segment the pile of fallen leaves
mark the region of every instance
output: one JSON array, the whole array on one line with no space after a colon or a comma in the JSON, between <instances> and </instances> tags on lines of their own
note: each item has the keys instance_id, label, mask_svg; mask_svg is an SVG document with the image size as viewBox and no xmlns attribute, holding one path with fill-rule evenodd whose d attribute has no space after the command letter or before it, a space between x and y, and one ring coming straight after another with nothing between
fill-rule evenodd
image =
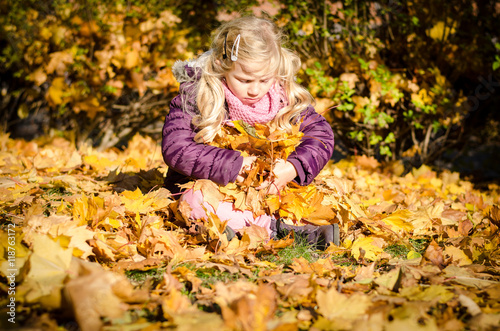
<instances>
[{"instance_id":1,"label":"pile of fallen leaves","mask_svg":"<svg viewBox=\"0 0 500 331\"><path fill-rule=\"evenodd\" d=\"M335 213L332 208L325 207L321 204L323 196L317 189L315 185L310 185L302 187L292 182L278 194L274 195L267 194L269 187L273 185L274 174L272 169L279 160L286 160L300 143L303 134L300 130L300 123L293 125L289 133L273 124L266 125L257 123L253 127L242 121L232 121L223 126L211 145L222 148L240 151L243 157L253 156L257 158L251 168L244 173L244 180L221 187L215 185L205 186L201 189L204 196L217 196L215 200L220 201L224 199L233 202L238 210L250 210L256 218L263 214L274 215L281 218L288 224L302 225L307 222L319 225L329 224L335 219ZM193 187L194 183L189 183L183 187Z\"/></svg>"},{"instance_id":2,"label":"pile of fallen leaves","mask_svg":"<svg viewBox=\"0 0 500 331\"><path fill-rule=\"evenodd\" d=\"M317 209L325 211L317 218L339 223L342 231L341 246L302 256L297 253L288 263L280 258L283 251L293 251L293 238L267 240L261 228L252 226L229 242L221 232L224 227L214 216L199 231L183 215L183 208L162 184L167 169L162 160L159 144L146 137L135 136L124 150L112 149L100 151L86 145L78 148L61 137L29 142L13 140L3 133L0 137L0 175L1 251L0 279L2 328L11 326L8 303L15 299L15 326L23 325L38 329L83 330L149 329L262 330L494 330L500 328L500 257L499 244L500 208L499 187L492 184L488 191L479 191L456 173L437 172L425 166L405 174L401 163L379 164L374 159L361 156L328 164L313 183L314 191L322 195ZM214 186L211 203L216 204L223 199L235 199ZM206 187L214 184L201 182ZM253 204L245 199L242 204Z\"/></svg>"}]
</instances>

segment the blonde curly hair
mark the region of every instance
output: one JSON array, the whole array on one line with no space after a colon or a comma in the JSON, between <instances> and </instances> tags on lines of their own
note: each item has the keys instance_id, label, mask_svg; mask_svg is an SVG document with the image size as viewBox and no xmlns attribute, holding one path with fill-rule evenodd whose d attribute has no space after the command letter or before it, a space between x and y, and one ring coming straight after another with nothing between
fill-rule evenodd
<instances>
[{"instance_id":1,"label":"blonde curly hair","mask_svg":"<svg viewBox=\"0 0 500 331\"><path fill-rule=\"evenodd\" d=\"M195 137L195 142L211 142L219 131L222 124L228 116L225 106L225 96L221 81L225 74L232 70L235 63L230 58L233 45L237 36L240 35L240 41L237 60L243 67L247 63L261 63L268 73L274 73L277 83L282 86L288 99L285 107L281 109L273 120L274 124L283 130L291 131L291 124L299 119L301 113L315 101L310 93L295 81L295 76L300 68L301 62L296 54L283 46L287 39L282 32L272 21L252 16L238 18L223 24L214 33L210 52L205 53L201 62L202 75L195 89L198 112L193 114L193 123L199 130ZM223 54L228 54L224 59Z\"/></svg>"}]
</instances>

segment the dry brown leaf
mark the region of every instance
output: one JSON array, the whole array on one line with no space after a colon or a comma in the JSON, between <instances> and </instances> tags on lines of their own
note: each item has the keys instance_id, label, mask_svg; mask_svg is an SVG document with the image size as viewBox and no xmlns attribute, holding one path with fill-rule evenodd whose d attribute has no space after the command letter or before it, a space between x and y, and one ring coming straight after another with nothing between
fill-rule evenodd
<instances>
[{"instance_id":1,"label":"dry brown leaf","mask_svg":"<svg viewBox=\"0 0 500 331\"><path fill-rule=\"evenodd\" d=\"M445 267L445 262L443 254L443 249L433 240L429 245L426 250L424 255L424 259L425 258L435 265L441 268Z\"/></svg>"},{"instance_id":2,"label":"dry brown leaf","mask_svg":"<svg viewBox=\"0 0 500 331\"><path fill-rule=\"evenodd\" d=\"M124 300L132 297L134 292L132 286L125 277L103 269L98 265L86 262L78 261L79 267L79 275L68 282L64 288L64 294L77 321L81 329L85 331L97 330L102 327L101 317L114 318L121 317L128 308ZM146 300L148 296L143 296L142 301Z\"/></svg>"}]
</instances>

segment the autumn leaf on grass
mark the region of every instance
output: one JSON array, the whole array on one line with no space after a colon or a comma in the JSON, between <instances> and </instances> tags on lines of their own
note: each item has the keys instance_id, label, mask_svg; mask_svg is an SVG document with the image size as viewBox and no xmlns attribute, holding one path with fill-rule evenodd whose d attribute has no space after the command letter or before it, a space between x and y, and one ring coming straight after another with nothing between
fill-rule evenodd
<instances>
[{"instance_id":1,"label":"autumn leaf on grass","mask_svg":"<svg viewBox=\"0 0 500 331\"><path fill-rule=\"evenodd\" d=\"M121 164L122 163L118 160L111 160L108 158L104 156L100 156L96 154L91 154L93 155L84 155L83 158L83 163L86 165L90 166L94 169L95 169L97 173L105 173L112 170L112 168L118 168Z\"/></svg>"},{"instance_id":2,"label":"autumn leaf on grass","mask_svg":"<svg viewBox=\"0 0 500 331\"><path fill-rule=\"evenodd\" d=\"M73 219L80 225L89 225L92 229L103 228L106 230L110 230L117 229L123 226L124 212L121 202L117 195L112 195L105 198L98 196L92 196L88 197L84 195L82 197L74 201L73 206Z\"/></svg>"},{"instance_id":3,"label":"autumn leaf on grass","mask_svg":"<svg viewBox=\"0 0 500 331\"><path fill-rule=\"evenodd\" d=\"M224 307L232 305L232 303L249 294L250 293L254 293L257 289L257 284L240 279L230 283L218 282L214 285L216 293L214 300L220 307Z\"/></svg>"},{"instance_id":4,"label":"autumn leaf on grass","mask_svg":"<svg viewBox=\"0 0 500 331\"><path fill-rule=\"evenodd\" d=\"M61 291L64 281L69 274L68 273L72 257L72 249L64 249L56 242L46 235L35 234L33 237L33 252L29 259L29 263L30 269L23 282L19 287L19 295L24 294L24 299L29 303L33 303L37 302L48 308L59 308L61 303Z\"/></svg>"},{"instance_id":5,"label":"autumn leaf on grass","mask_svg":"<svg viewBox=\"0 0 500 331\"><path fill-rule=\"evenodd\" d=\"M198 292L199 288L202 283L201 279L197 277L197 275L196 271L191 270L186 267L181 265L182 266L177 266L172 272L173 275L176 275L179 280L183 282L188 281L191 285L191 292L194 293Z\"/></svg>"},{"instance_id":6,"label":"autumn leaf on grass","mask_svg":"<svg viewBox=\"0 0 500 331\"><path fill-rule=\"evenodd\" d=\"M184 235L176 231L167 231L163 229L147 228L149 235L145 236L144 237L140 244L144 251L146 251L148 257L170 258L172 264L175 264L195 256L203 255L204 249L196 251L190 251L179 242L182 237Z\"/></svg>"},{"instance_id":7,"label":"autumn leaf on grass","mask_svg":"<svg viewBox=\"0 0 500 331\"><path fill-rule=\"evenodd\" d=\"M117 260L115 256L115 250L111 246L106 243L107 239L110 235L113 236L115 235L113 233L109 233L97 232L95 240L91 241L90 243L93 248L93 251L98 259L98 261L106 262L113 261L113 262Z\"/></svg>"},{"instance_id":8,"label":"autumn leaf on grass","mask_svg":"<svg viewBox=\"0 0 500 331\"><path fill-rule=\"evenodd\" d=\"M280 240L272 239L268 241L261 246L257 249L256 253L265 252L274 252L278 249L282 249L289 246L293 245L294 241L294 237L289 236L285 238Z\"/></svg>"},{"instance_id":9,"label":"autumn leaf on grass","mask_svg":"<svg viewBox=\"0 0 500 331\"><path fill-rule=\"evenodd\" d=\"M366 295L360 293L356 293L350 296L338 292L336 287L331 287L328 291L319 290L316 294L316 298L318 306L318 312L329 322L319 320L313 325L322 330L321 326L328 325L334 329L341 329L350 328L358 318L364 316L372 304L370 298Z\"/></svg>"},{"instance_id":10,"label":"autumn leaf on grass","mask_svg":"<svg viewBox=\"0 0 500 331\"><path fill-rule=\"evenodd\" d=\"M217 296L214 301L221 307L222 315L227 327L233 330L261 330L263 331L268 329L267 324L269 320L273 317L277 307L276 300L277 294L273 286L266 284L255 285L255 284L240 281L227 286L221 283L216 283L216 290Z\"/></svg>"},{"instance_id":11,"label":"autumn leaf on grass","mask_svg":"<svg viewBox=\"0 0 500 331\"><path fill-rule=\"evenodd\" d=\"M445 267L445 262L443 252L443 250L436 241L433 240L428 246L425 252L424 257L428 260L433 264L441 268Z\"/></svg>"},{"instance_id":12,"label":"autumn leaf on grass","mask_svg":"<svg viewBox=\"0 0 500 331\"><path fill-rule=\"evenodd\" d=\"M115 232L111 232L107 233L99 231L96 237L101 240L105 237L105 243L109 249L113 252L115 260L126 259L134 261L139 261L143 256L138 257L138 243L140 239L136 241L127 229L122 229ZM145 235L148 232L144 231Z\"/></svg>"},{"instance_id":13,"label":"autumn leaf on grass","mask_svg":"<svg viewBox=\"0 0 500 331\"><path fill-rule=\"evenodd\" d=\"M375 276L375 262L373 262L365 266L358 267L355 271L357 275L353 278L357 283L364 284L370 284L372 283Z\"/></svg>"},{"instance_id":14,"label":"autumn leaf on grass","mask_svg":"<svg viewBox=\"0 0 500 331\"><path fill-rule=\"evenodd\" d=\"M365 169L373 171L378 168L380 164L373 156L369 157L368 158L366 155L356 156L355 159L356 165L364 169Z\"/></svg>"},{"instance_id":15,"label":"autumn leaf on grass","mask_svg":"<svg viewBox=\"0 0 500 331\"><path fill-rule=\"evenodd\" d=\"M401 269L402 268L398 267L378 277L374 280L375 283L380 286L388 289L391 291L397 291L400 285L401 281L402 274Z\"/></svg>"},{"instance_id":16,"label":"autumn leaf on grass","mask_svg":"<svg viewBox=\"0 0 500 331\"><path fill-rule=\"evenodd\" d=\"M302 256L298 258L294 258L292 263L289 267L296 273L301 274L309 274L313 273L313 270L311 265L309 264L311 263L304 258Z\"/></svg>"},{"instance_id":17,"label":"autumn leaf on grass","mask_svg":"<svg viewBox=\"0 0 500 331\"><path fill-rule=\"evenodd\" d=\"M413 287L404 287L400 289L401 296L405 297L413 301L433 301L435 300L441 303L446 303L454 298L455 294L451 291L444 285L432 285L424 287L418 285Z\"/></svg>"},{"instance_id":18,"label":"autumn leaf on grass","mask_svg":"<svg viewBox=\"0 0 500 331\"><path fill-rule=\"evenodd\" d=\"M196 310L183 313L173 314L172 318L175 330L180 331L188 331L197 330L201 329L207 331L231 331L225 325L220 315L216 313L210 313L196 309ZM160 329L166 325L163 324L157 328Z\"/></svg>"},{"instance_id":19,"label":"autumn leaf on grass","mask_svg":"<svg viewBox=\"0 0 500 331\"><path fill-rule=\"evenodd\" d=\"M101 318L111 318L111 319L120 317L127 309L126 301L144 302L148 299L148 295L144 292L140 294L135 291L130 283L124 276L105 270L98 264L76 260L79 267L79 274L68 282L64 288L64 293L70 305L70 307L82 331L100 330L103 324Z\"/></svg>"},{"instance_id":20,"label":"autumn leaf on grass","mask_svg":"<svg viewBox=\"0 0 500 331\"><path fill-rule=\"evenodd\" d=\"M73 219L80 225L88 225L93 226L97 224L101 219L100 218L106 214L104 211L104 201L103 197L95 196L88 197L84 195L73 203Z\"/></svg>"},{"instance_id":21,"label":"autumn leaf on grass","mask_svg":"<svg viewBox=\"0 0 500 331\"><path fill-rule=\"evenodd\" d=\"M461 267L454 265L450 265L443 269L443 274L446 283L452 283L458 284L469 287L478 289L493 288L500 288L500 282L496 280L484 279L484 275L479 275L465 267Z\"/></svg>"},{"instance_id":22,"label":"autumn leaf on grass","mask_svg":"<svg viewBox=\"0 0 500 331\"><path fill-rule=\"evenodd\" d=\"M329 176L325 178L321 178L330 189L334 190L335 195L340 196L347 194L352 193L354 189L354 182L351 181L347 179L334 176Z\"/></svg>"},{"instance_id":23,"label":"autumn leaf on grass","mask_svg":"<svg viewBox=\"0 0 500 331\"><path fill-rule=\"evenodd\" d=\"M441 220L443 225L458 225L460 226L463 221L467 221L470 222L467 218L466 213L463 211L455 210L450 208L443 211L441 216ZM465 236L468 233L464 233ZM472 228L472 223L471 226Z\"/></svg>"},{"instance_id":24,"label":"autumn leaf on grass","mask_svg":"<svg viewBox=\"0 0 500 331\"><path fill-rule=\"evenodd\" d=\"M240 230L241 234L242 234L241 241L246 244L248 249L255 249L269 240L269 234L266 229L262 227L252 223L249 227L245 227L244 229Z\"/></svg>"},{"instance_id":25,"label":"autumn leaf on grass","mask_svg":"<svg viewBox=\"0 0 500 331\"><path fill-rule=\"evenodd\" d=\"M73 248L73 255L80 258L85 259L94 254L92 251L92 247L86 242L94 238L95 233L87 228L87 226L75 226L74 222L69 222L60 225L57 230L58 234L57 236L53 236L56 240L60 242L61 246L65 248Z\"/></svg>"},{"instance_id":26,"label":"autumn leaf on grass","mask_svg":"<svg viewBox=\"0 0 500 331\"><path fill-rule=\"evenodd\" d=\"M444 203L440 202L434 203L436 204L420 207L417 211L413 213L409 219L414 228L413 235L425 235L434 234L433 230L435 226L441 224L440 218L444 209Z\"/></svg>"},{"instance_id":27,"label":"autumn leaf on grass","mask_svg":"<svg viewBox=\"0 0 500 331\"><path fill-rule=\"evenodd\" d=\"M491 222L500 228L500 207L497 205L493 205L489 210L489 216L491 220Z\"/></svg>"},{"instance_id":28,"label":"autumn leaf on grass","mask_svg":"<svg viewBox=\"0 0 500 331\"><path fill-rule=\"evenodd\" d=\"M432 302L426 302L419 301L415 302L406 302L404 305L395 307L391 312L392 321L385 321L380 326L383 331L399 331L403 330L407 331L437 331L441 329L437 326L436 317L425 312L434 310ZM453 320L453 318L451 318L444 323L447 326L451 325L450 330L462 330L462 323Z\"/></svg>"},{"instance_id":29,"label":"autumn leaf on grass","mask_svg":"<svg viewBox=\"0 0 500 331\"><path fill-rule=\"evenodd\" d=\"M412 215L412 212L406 209L402 209L397 211L382 219L381 221L390 227L391 230L400 234L404 233L408 233L413 230L413 226L411 223L407 222L408 218Z\"/></svg>"},{"instance_id":30,"label":"autumn leaf on grass","mask_svg":"<svg viewBox=\"0 0 500 331\"><path fill-rule=\"evenodd\" d=\"M357 260L361 257L365 258L372 261L376 261L386 256L383 250L387 245L385 240L379 237L370 236L368 237L360 237L354 241L351 247L351 255Z\"/></svg>"},{"instance_id":31,"label":"autumn leaf on grass","mask_svg":"<svg viewBox=\"0 0 500 331\"><path fill-rule=\"evenodd\" d=\"M444 254L450 258L451 258L452 262L457 264L459 266L469 265L473 263L472 262L470 258L466 255L464 251L457 247L453 246L446 246L444 250Z\"/></svg>"},{"instance_id":32,"label":"autumn leaf on grass","mask_svg":"<svg viewBox=\"0 0 500 331\"><path fill-rule=\"evenodd\" d=\"M143 220L144 214L149 215L154 212L162 210L168 212L167 208L173 200L170 199L170 192L163 188L143 195L139 188L134 191L125 191L121 193L121 200L124 205L126 213L134 217L135 221L133 223L137 231L142 231L143 227L147 225ZM160 219L154 224L150 223L149 226L154 226L158 228L164 224Z\"/></svg>"}]
</instances>

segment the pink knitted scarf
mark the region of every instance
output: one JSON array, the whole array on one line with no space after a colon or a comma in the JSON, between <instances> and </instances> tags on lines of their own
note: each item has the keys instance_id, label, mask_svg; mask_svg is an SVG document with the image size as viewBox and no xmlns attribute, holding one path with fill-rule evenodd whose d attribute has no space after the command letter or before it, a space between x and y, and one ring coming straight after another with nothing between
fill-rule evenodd
<instances>
[{"instance_id":1,"label":"pink knitted scarf","mask_svg":"<svg viewBox=\"0 0 500 331\"><path fill-rule=\"evenodd\" d=\"M252 105L245 105L237 98L227 86L223 80L222 85L224 89L226 101L228 106L230 120L242 120L251 125L258 123L263 124L267 123L273 119L281 108L283 108L287 103L284 90L279 84L274 84L263 98L254 104Z\"/></svg>"}]
</instances>

